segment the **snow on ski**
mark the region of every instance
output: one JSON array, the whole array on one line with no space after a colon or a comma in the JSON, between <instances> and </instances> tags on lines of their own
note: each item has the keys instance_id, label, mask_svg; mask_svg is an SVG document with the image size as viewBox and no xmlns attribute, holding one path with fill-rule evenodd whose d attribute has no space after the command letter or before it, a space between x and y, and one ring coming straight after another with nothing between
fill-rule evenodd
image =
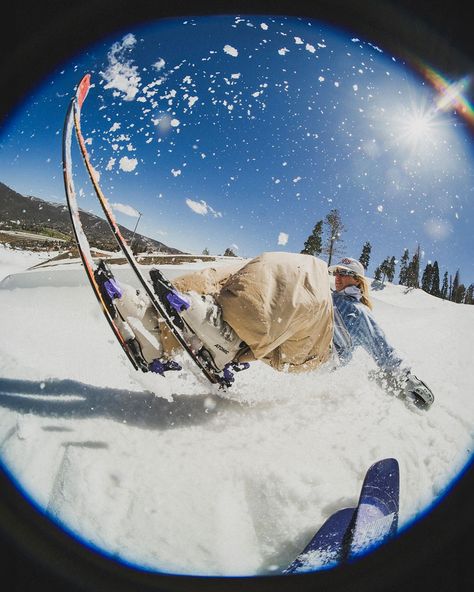
<instances>
[{"instance_id":1,"label":"snow on ski","mask_svg":"<svg viewBox=\"0 0 474 592\"><path fill-rule=\"evenodd\" d=\"M356 508L344 508L330 516L305 548L288 567L284 570L283 574L300 573L330 567L340 562L341 558L344 537L353 517Z\"/></svg>"},{"instance_id":2,"label":"snow on ski","mask_svg":"<svg viewBox=\"0 0 474 592\"><path fill-rule=\"evenodd\" d=\"M82 227L73 179L72 168L71 146L72 140L72 131L74 127L74 98L70 105L66 116L63 134L63 143L62 150L64 182L67 201L73 229L81 259L92 288L101 306L103 313L107 320L114 334L128 358L134 368L138 371L138 365L126 341L115 323L113 318L102 295L94 274L95 264L90 249L90 245ZM87 92L84 87L80 85L77 94Z\"/></svg>"},{"instance_id":3,"label":"snow on ski","mask_svg":"<svg viewBox=\"0 0 474 592\"><path fill-rule=\"evenodd\" d=\"M72 102L73 120L80 151L93 186L94 190L117 242L127 260L152 303L159 316L164 320L175 337L197 366L211 383L221 385L222 387L229 386L231 381L227 380L224 374L217 373L205 359L196 355L184 338L179 328L179 324L169 313L169 308L160 301L141 271L130 248L121 233L110 206L99 185L96 172L92 166L83 135L81 129L81 113L84 102L91 86L91 79L90 74L86 74L79 83L75 97ZM168 285L172 285L159 270L157 270L163 279Z\"/></svg>"},{"instance_id":4,"label":"snow on ski","mask_svg":"<svg viewBox=\"0 0 474 592\"><path fill-rule=\"evenodd\" d=\"M347 559L352 559L385 542L396 534L398 526L399 502L399 466L397 460L393 458L387 458L373 464L368 470L362 487L358 505L355 513L350 531L350 538L347 550Z\"/></svg>"}]
</instances>

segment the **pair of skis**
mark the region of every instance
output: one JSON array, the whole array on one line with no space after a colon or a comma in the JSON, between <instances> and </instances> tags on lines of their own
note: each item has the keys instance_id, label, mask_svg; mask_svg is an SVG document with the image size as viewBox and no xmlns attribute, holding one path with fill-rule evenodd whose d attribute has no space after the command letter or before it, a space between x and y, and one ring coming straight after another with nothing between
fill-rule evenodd
<instances>
[{"instance_id":1,"label":"pair of skis","mask_svg":"<svg viewBox=\"0 0 474 592\"><path fill-rule=\"evenodd\" d=\"M137 370L144 368L138 363L134 352L118 327L96 279L97 267L91 254L90 245L82 226L73 179L72 162L72 136L75 131L81 154L97 197L112 231L119 246L159 316L163 319L178 342L191 358L209 382L224 387L229 387L233 381L232 373L227 369L222 372L217 371L203 352L194 352L183 333L183 323L176 309L170 308L166 295L175 293L174 287L158 269L153 269L153 286L160 289L156 294L143 274L130 248L121 233L110 206L99 185L96 173L91 163L81 128L81 111L91 86L91 74L86 74L79 83L75 95L72 99L66 116L63 134L63 168L66 197L75 237L82 262L92 288L101 306L103 312L112 330L132 365Z\"/></svg>"},{"instance_id":2,"label":"pair of skis","mask_svg":"<svg viewBox=\"0 0 474 592\"><path fill-rule=\"evenodd\" d=\"M283 573L288 574L302 573L330 567L353 560L387 541L396 535L398 525L399 503L399 463L393 458L387 458L373 464L367 472L362 486L357 508L344 508L332 515L323 525L301 553Z\"/></svg>"}]
</instances>

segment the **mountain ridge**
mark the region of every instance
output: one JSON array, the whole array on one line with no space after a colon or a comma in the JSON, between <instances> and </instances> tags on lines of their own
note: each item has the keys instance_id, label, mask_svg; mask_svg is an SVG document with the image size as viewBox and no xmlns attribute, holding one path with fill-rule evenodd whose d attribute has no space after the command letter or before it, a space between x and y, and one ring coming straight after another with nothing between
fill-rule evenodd
<instances>
[{"instance_id":1,"label":"mountain ridge","mask_svg":"<svg viewBox=\"0 0 474 592\"><path fill-rule=\"evenodd\" d=\"M74 245L74 236L67 205L55 202L50 202L34 196L25 196L12 189L0 181L0 230L28 230L39 234L47 232L58 233L58 237L65 234ZM107 250L115 250L117 246L109 225L105 219L81 209L81 219L84 230L89 239L91 246ZM159 241L132 231L122 225L118 225L123 236L130 243L133 236L134 251L157 251L173 254L184 254L180 250L169 246Z\"/></svg>"}]
</instances>

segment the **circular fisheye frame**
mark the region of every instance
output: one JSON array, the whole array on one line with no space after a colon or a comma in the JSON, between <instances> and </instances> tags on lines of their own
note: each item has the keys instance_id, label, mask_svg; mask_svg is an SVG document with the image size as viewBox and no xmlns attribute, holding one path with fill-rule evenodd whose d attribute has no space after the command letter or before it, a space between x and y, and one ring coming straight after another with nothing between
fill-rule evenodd
<instances>
[{"instance_id":1,"label":"circular fisheye frame","mask_svg":"<svg viewBox=\"0 0 474 592\"><path fill-rule=\"evenodd\" d=\"M76 33L54 58L31 74L19 68L19 99L13 106L10 82L4 98L7 108L0 133L0 472L2 492L0 524L9 571L18 552L33 560L33 574L90 590L201 590L372 589L418 583L419 566L441 561L434 541L450 549L473 524L466 516L471 492L474 409L471 403L474 270L472 263L473 112L470 62L425 28L425 54L413 40L403 12L386 3L345 12L322 3L318 10L288 6L280 12L190 10L163 14L137 3L133 19L93 2L104 27L72 10L64 20ZM17 54L20 65L30 55L32 44ZM14 568L20 587L29 577ZM51 37L31 40L50 48ZM436 47L442 48L440 65L434 59Z\"/></svg>"}]
</instances>

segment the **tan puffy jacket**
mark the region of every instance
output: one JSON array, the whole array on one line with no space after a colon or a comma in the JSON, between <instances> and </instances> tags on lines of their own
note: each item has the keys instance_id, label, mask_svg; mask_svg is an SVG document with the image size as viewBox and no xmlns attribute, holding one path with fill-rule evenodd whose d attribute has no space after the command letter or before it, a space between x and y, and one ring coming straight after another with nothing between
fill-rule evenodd
<instances>
[{"instance_id":1,"label":"tan puffy jacket","mask_svg":"<svg viewBox=\"0 0 474 592\"><path fill-rule=\"evenodd\" d=\"M333 331L333 309L326 263L312 256L281 252L267 252L247 262L238 261L231 266L212 268L181 276L172 282L182 292L193 290L203 294L212 294L222 309L224 319L248 345L255 358L267 363L277 370L295 372L315 369L330 357ZM167 336L166 347L168 351L176 345L171 337Z\"/></svg>"}]
</instances>

